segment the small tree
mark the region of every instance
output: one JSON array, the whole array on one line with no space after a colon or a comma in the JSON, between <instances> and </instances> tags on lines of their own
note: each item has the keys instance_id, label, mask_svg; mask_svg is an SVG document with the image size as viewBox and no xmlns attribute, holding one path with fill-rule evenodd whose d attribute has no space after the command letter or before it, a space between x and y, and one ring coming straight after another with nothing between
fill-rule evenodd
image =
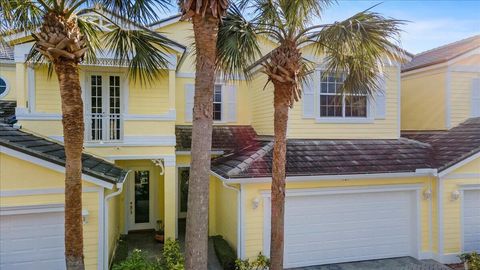
<instances>
[{"instance_id":1,"label":"small tree","mask_svg":"<svg viewBox=\"0 0 480 270\"><path fill-rule=\"evenodd\" d=\"M109 0L2 0L2 6L0 10L2 17L6 19L9 31L22 31L31 35L35 42L31 56L32 60L48 63L54 70L58 78L62 109L62 121L66 159L65 172L65 252L67 269L84 269L83 252L82 199L82 185L81 181L82 167L82 152L84 136L84 120L79 73L79 65L86 57L95 62L95 55L104 48L113 52L119 64L127 67L131 78L146 82L155 78L168 64L164 50L169 44L168 39L142 26L156 18L157 8L166 6L167 0L123 1ZM94 14L111 23L111 28L106 30L88 18L87 14ZM126 29L121 25L126 24Z\"/></svg>"},{"instance_id":2,"label":"small tree","mask_svg":"<svg viewBox=\"0 0 480 270\"><path fill-rule=\"evenodd\" d=\"M324 55L326 72L333 75L346 74L341 91L343 95L362 95L371 96L380 89L380 74L382 74L385 61L398 60L401 56L401 52L396 45L401 21L384 17L370 10L360 12L341 22L317 25L312 24L314 18L320 18L325 9L335 2L328 0L244 0L239 2L239 8L232 7L220 27L218 42L218 67L226 74L245 74L249 77L247 68L258 53L258 36L263 35L273 39L277 47L261 58L262 72L268 76L268 82L274 85L274 141L271 194L271 220L270 269L275 270L283 269L285 193L286 134L289 108L293 107L294 103L300 100L302 92L302 82L308 80L308 76L313 72L313 64L302 57L301 49L302 45L311 45L317 55ZM249 20L245 19L242 12L246 10L253 12L253 17Z\"/></svg>"}]
</instances>

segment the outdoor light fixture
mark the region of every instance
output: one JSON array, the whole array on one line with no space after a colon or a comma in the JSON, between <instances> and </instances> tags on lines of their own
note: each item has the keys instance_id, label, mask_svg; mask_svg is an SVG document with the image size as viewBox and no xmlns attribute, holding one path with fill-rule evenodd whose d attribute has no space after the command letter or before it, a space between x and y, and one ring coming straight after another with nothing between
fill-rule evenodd
<instances>
[{"instance_id":1,"label":"outdoor light fixture","mask_svg":"<svg viewBox=\"0 0 480 270\"><path fill-rule=\"evenodd\" d=\"M451 195L451 199L454 200L458 200L460 197L460 192L457 190L456 190L452 192Z\"/></svg>"},{"instance_id":2,"label":"outdoor light fixture","mask_svg":"<svg viewBox=\"0 0 480 270\"><path fill-rule=\"evenodd\" d=\"M432 196L432 191L429 189L428 189L424 191L423 194L423 198L426 200L430 200Z\"/></svg>"},{"instance_id":3,"label":"outdoor light fixture","mask_svg":"<svg viewBox=\"0 0 480 270\"><path fill-rule=\"evenodd\" d=\"M82 221L84 225L88 223L88 220L89 214L88 210L84 209L82 209Z\"/></svg>"},{"instance_id":4,"label":"outdoor light fixture","mask_svg":"<svg viewBox=\"0 0 480 270\"><path fill-rule=\"evenodd\" d=\"M257 197L255 197L252 201L252 207L253 209L257 209L260 203L260 199Z\"/></svg>"}]
</instances>

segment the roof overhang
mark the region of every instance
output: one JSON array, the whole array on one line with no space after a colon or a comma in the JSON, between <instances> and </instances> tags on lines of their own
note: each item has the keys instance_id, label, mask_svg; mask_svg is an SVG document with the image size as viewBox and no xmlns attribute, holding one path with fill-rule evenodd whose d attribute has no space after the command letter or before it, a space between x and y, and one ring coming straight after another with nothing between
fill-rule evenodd
<instances>
[{"instance_id":1,"label":"roof overhang","mask_svg":"<svg viewBox=\"0 0 480 270\"><path fill-rule=\"evenodd\" d=\"M1 153L32 163L61 173L65 173L65 167L55 163L42 159L36 157L20 151L1 145L0 146L0 153ZM82 179L93 184L109 189L113 189L116 183L111 182L91 175L90 174L82 173Z\"/></svg>"}]
</instances>

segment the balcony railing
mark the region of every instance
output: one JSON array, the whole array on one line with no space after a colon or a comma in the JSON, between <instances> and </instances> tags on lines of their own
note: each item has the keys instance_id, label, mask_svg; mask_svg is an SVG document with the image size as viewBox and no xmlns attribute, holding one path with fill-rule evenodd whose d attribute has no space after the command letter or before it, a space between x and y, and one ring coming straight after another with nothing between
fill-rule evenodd
<instances>
[{"instance_id":1,"label":"balcony railing","mask_svg":"<svg viewBox=\"0 0 480 270\"><path fill-rule=\"evenodd\" d=\"M123 121L121 113L93 113L91 114L87 114L85 118L86 126L86 133L88 141L102 142L117 141L121 141L123 132Z\"/></svg>"}]
</instances>

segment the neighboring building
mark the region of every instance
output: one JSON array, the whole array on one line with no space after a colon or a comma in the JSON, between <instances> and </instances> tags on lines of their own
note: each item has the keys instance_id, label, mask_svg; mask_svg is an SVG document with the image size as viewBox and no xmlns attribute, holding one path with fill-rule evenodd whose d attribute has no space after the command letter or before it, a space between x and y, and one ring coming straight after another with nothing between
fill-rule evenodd
<instances>
[{"instance_id":1,"label":"neighboring building","mask_svg":"<svg viewBox=\"0 0 480 270\"><path fill-rule=\"evenodd\" d=\"M335 98L342 78L322 75L322 59L315 56L307 45L302 54L318 64L312 82L304 86L304 98L290 111L288 132L285 266L289 267L403 256L434 259L444 262L456 261L459 252L480 250L480 231L476 215L480 209L480 118L462 119L451 130L429 133L412 132L401 138L401 66L395 63L385 67L383 91L373 99L362 96ZM165 225L166 237L178 238L178 220L185 217L195 71L190 47L191 24L181 21L178 14L149 26L173 41L168 53L171 64L162 77L150 85L144 86L129 80L123 67L116 67L107 53L98 63L83 63L80 74L85 103L86 138L84 168L85 259L88 269L107 269L119 236L135 230L155 229L160 222ZM45 260L56 264L63 259L62 231L36 230L28 239L54 237L57 241L34 241L29 245L22 245L21 224L63 226L63 156L60 99L56 77L48 79L46 67L25 65L25 55L32 43L16 44L17 37L9 37L13 52L0 59L0 76L8 86L0 104L4 109L16 102L15 116L5 110L9 123L15 117L17 124L0 126L1 175L0 203L2 232L9 228L7 249L0 253L2 267L19 260L34 263L37 269L48 268L38 264L38 248ZM246 258L269 253L270 193L273 123L273 94L271 85L264 89L266 81L257 64L251 67L255 72L251 83L239 78L231 82L218 80L215 87L213 145L209 227L210 235L221 234L236 249L239 257ZM263 39L262 51L267 52L275 46L269 39Z\"/></svg>"},{"instance_id":2,"label":"neighboring building","mask_svg":"<svg viewBox=\"0 0 480 270\"><path fill-rule=\"evenodd\" d=\"M472 37L449 44L418 54L409 62L402 66L402 112L401 116L402 124L402 130L447 130L472 117L480 117L480 35Z\"/></svg>"}]
</instances>

